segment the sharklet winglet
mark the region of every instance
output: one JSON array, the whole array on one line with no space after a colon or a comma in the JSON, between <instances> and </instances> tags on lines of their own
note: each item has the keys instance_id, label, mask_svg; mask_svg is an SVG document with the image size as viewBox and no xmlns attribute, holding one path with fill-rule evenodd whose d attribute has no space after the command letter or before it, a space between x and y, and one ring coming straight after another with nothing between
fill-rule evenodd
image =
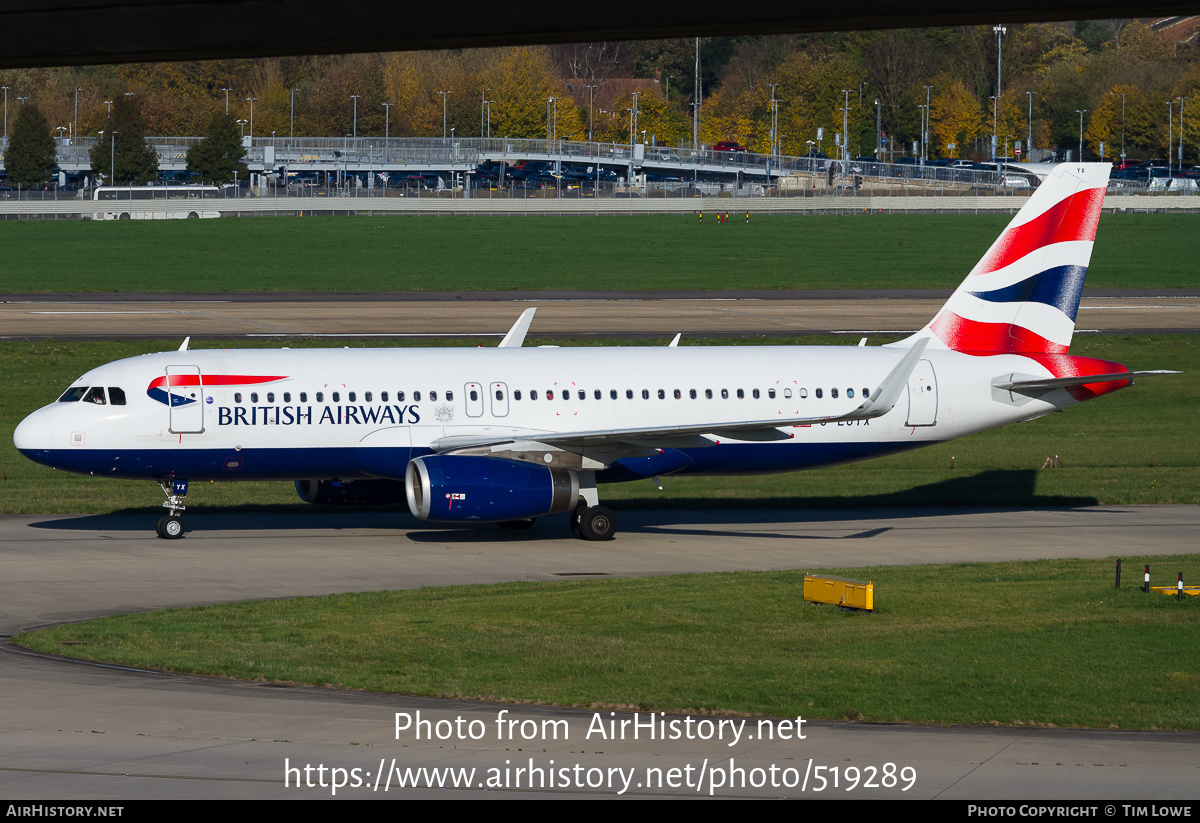
<instances>
[{"instance_id":1,"label":"sharklet winglet","mask_svg":"<svg viewBox=\"0 0 1200 823\"><path fill-rule=\"evenodd\" d=\"M536 306L525 310L513 325L498 345L499 348L518 348L522 346L536 310Z\"/></svg>"}]
</instances>

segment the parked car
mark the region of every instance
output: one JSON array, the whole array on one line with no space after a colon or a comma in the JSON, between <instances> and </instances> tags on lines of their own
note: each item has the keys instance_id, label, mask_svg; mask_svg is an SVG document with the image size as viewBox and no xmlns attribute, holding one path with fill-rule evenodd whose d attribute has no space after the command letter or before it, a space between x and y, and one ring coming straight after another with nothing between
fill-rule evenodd
<instances>
[{"instance_id":1,"label":"parked car","mask_svg":"<svg viewBox=\"0 0 1200 823\"><path fill-rule=\"evenodd\" d=\"M746 149L738 143L734 141L722 141L715 144L712 148L713 151L736 152L746 152Z\"/></svg>"},{"instance_id":2,"label":"parked car","mask_svg":"<svg viewBox=\"0 0 1200 823\"><path fill-rule=\"evenodd\" d=\"M1025 177L1020 175L1005 173L1000 176L1001 185L1008 188L1019 189L1031 188L1032 186L1029 180Z\"/></svg>"}]
</instances>

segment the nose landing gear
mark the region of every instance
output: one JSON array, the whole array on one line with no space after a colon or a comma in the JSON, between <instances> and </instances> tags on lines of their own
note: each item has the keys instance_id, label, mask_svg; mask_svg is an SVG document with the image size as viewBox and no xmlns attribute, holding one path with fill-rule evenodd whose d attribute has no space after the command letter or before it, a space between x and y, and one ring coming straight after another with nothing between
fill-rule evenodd
<instances>
[{"instance_id":1,"label":"nose landing gear","mask_svg":"<svg viewBox=\"0 0 1200 823\"><path fill-rule=\"evenodd\" d=\"M168 509L168 514L163 515L159 520L156 526L157 537L165 539L177 539L182 537L184 533L184 525L180 513L186 509L182 502L188 491L188 480L172 478L159 483L167 499L162 505Z\"/></svg>"}]
</instances>

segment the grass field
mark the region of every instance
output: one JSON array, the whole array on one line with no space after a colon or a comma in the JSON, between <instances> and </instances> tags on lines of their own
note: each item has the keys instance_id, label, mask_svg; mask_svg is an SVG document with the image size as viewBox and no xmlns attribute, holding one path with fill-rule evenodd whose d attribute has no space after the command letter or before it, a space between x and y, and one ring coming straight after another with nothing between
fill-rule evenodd
<instances>
[{"instance_id":1,"label":"grass field","mask_svg":"<svg viewBox=\"0 0 1200 823\"><path fill-rule=\"evenodd\" d=\"M729 478L665 478L661 493L650 481L602 486L601 497L616 508L743 506L814 507L913 505L1009 505L1024 506L1200 502L1200 439L1195 436L1195 410L1200 404L1200 335L1165 335L1154 337L1078 336L1071 352L1122 362L1133 369L1183 369L1187 374L1140 380L1136 386L1056 414L940 445L864 463L792 474ZM139 353L175 349L178 342L0 342L0 385L5 386L0 408L0 513L102 512L134 508L158 511L162 496L154 483L75 476L36 465L16 452L10 434L26 414L57 397L76 377L96 365ZM195 484L188 498L189 513L200 517L205 508L241 506L303 507L290 483ZM1059 455L1063 468L1040 469L1049 455ZM318 345L309 339L283 343L297 348ZM829 338L809 338L799 342L829 344ZM699 346L711 341L696 339L687 342ZM342 342L330 340L319 345L337 346ZM203 343L217 349L227 344Z\"/></svg>"},{"instance_id":2,"label":"grass field","mask_svg":"<svg viewBox=\"0 0 1200 823\"><path fill-rule=\"evenodd\" d=\"M347 594L156 612L74 624L15 637L14 642L57 654L219 676L411 694L663 711L722 712L887 721L1200 729L1200 658L1194 652L1200 602L1140 593L1128 574L1123 589L1113 589L1113 560L1050 561L830 570L835 574L873 581L877 612L867 615L802 602L802 572L734 573L620 580L526 583ZM1148 562L1169 583L1180 570L1187 581L1200 577L1200 555L1123 558L1127 571Z\"/></svg>"},{"instance_id":3,"label":"grass field","mask_svg":"<svg viewBox=\"0 0 1200 823\"><path fill-rule=\"evenodd\" d=\"M0 227L4 264L0 292L112 292L561 290L895 288L954 288L1010 220L1006 215L873 215L753 217L749 224L735 220L723 225L689 216L589 217L435 217L255 218L190 221L2 221ZM1200 214L1103 214L1087 285L1092 288L1136 287L1195 288L1195 240Z\"/></svg>"}]
</instances>

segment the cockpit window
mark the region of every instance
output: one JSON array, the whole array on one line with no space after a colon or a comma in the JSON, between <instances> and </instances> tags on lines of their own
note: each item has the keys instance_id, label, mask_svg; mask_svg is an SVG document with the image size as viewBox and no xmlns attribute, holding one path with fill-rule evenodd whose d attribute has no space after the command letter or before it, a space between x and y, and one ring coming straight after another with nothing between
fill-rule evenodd
<instances>
[{"instance_id":1,"label":"cockpit window","mask_svg":"<svg viewBox=\"0 0 1200 823\"><path fill-rule=\"evenodd\" d=\"M126 397L123 389L116 387L108 387L108 393L111 405L126 405Z\"/></svg>"},{"instance_id":2,"label":"cockpit window","mask_svg":"<svg viewBox=\"0 0 1200 823\"><path fill-rule=\"evenodd\" d=\"M88 387L71 387L59 398L58 402L76 402L82 399L83 395L88 391Z\"/></svg>"},{"instance_id":3,"label":"cockpit window","mask_svg":"<svg viewBox=\"0 0 1200 823\"><path fill-rule=\"evenodd\" d=\"M106 404L104 389L101 387L92 387L83 398L83 402L88 402L100 405Z\"/></svg>"}]
</instances>

